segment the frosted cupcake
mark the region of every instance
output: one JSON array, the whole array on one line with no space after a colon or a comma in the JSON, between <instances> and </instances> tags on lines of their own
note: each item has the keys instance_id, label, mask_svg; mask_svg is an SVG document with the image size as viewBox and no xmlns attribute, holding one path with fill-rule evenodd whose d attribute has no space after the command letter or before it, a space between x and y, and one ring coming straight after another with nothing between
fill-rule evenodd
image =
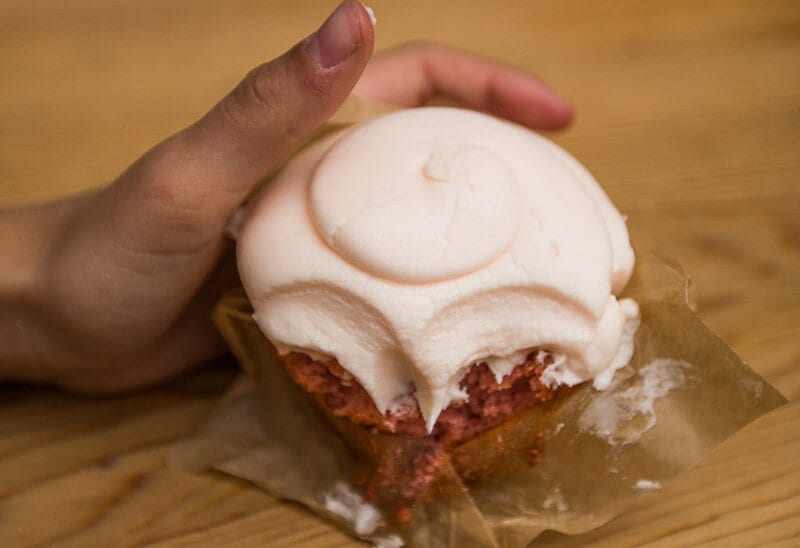
<instances>
[{"instance_id":1,"label":"frosted cupcake","mask_svg":"<svg viewBox=\"0 0 800 548\"><path fill-rule=\"evenodd\" d=\"M632 273L634 258L623 219L590 174L566 152L527 129L475 112L451 108L423 108L396 112L324 138L295 156L251 205L237 243L239 271L257 323L291 376L365 458L377 465L371 487L377 491L393 485L399 498L421 497L435 481L437 467L468 441L504 426L527 409L545 404L566 388L587 381L602 390L633 353L633 336L639 323L638 308L632 300L617 298ZM411 455L385 450L389 439L412 440L424 448ZM470 476L467 465L458 471Z\"/></svg>"}]
</instances>

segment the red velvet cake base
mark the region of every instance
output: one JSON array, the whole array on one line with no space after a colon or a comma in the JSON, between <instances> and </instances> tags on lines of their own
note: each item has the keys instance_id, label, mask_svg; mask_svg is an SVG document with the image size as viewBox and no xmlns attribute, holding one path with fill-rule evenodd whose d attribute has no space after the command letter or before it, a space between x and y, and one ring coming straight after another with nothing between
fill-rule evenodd
<instances>
[{"instance_id":1,"label":"red velvet cake base","mask_svg":"<svg viewBox=\"0 0 800 548\"><path fill-rule=\"evenodd\" d=\"M474 364L459 385L469 396L467 401L453 403L441 413L432 432L428 433L418 407L408 407L395 414L381 414L366 391L336 360L316 361L301 353L291 353L280 358L290 377L301 387L365 463L356 481L371 501L379 503L394 521L402 523L408 519L414 501L461 489L465 483L480 480L502 468L536 464L542 457L544 433L539 422L522 416L528 410L544 406L562 390L545 387L540 380L542 372L553 361L549 353L533 351L499 383L485 363Z\"/></svg>"},{"instance_id":2,"label":"red velvet cake base","mask_svg":"<svg viewBox=\"0 0 800 548\"><path fill-rule=\"evenodd\" d=\"M537 361L537 352L531 352L525 361L517 366L499 384L485 363L474 364L461 381L460 386L469 396L465 402L454 402L440 414L432 433L428 434L418 407L409 407L396 414L381 414L366 391L335 359L320 363L301 353L291 353L281 358L291 378L321 405L337 417L344 417L356 424L383 432L421 438L431 437L448 447L456 445L500 424L509 417L534 405L552 399L556 391L542 384L540 377L545 368L552 363L552 357L545 352Z\"/></svg>"}]
</instances>

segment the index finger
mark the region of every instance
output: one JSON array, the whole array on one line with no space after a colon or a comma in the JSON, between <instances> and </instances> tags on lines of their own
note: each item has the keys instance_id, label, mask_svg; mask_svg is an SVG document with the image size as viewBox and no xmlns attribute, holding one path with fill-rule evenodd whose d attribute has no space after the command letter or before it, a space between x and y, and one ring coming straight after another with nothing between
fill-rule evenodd
<instances>
[{"instance_id":1,"label":"index finger","mask_svg":"<svg viewBox=\"0 0 800 548\"><path fill-rule=\"evenodd\" d=\"M360 96L408 107L421 106L436 97L452 100L466 107L487 112L535 129L558 129L569 125L573 115L572 107L535 76L522 70L503 63L483 58L469 53L432 44L412 44L374 56L353 91Z\"/></svg>"}]
</instances>

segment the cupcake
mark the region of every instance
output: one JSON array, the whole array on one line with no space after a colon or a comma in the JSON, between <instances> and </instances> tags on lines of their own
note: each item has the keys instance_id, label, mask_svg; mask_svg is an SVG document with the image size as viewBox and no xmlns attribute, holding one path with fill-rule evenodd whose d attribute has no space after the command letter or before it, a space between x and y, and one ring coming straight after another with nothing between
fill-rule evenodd
<instances>
[{"instance_id":1,"label":"cupcake","mask_svg":"<svg viewBox=\"0 0 800 548\"><path fill-rule=\"evenodd\" d=\"M455 108L429 107L395 112L323 137L296 155L250 204L237 242L238 269L267 350L275 352L289 375L368 465L362 485L371 499L414 500L431 496L442 484L443 469L451 470L468 483L490 472L500 455L525 450L533 463L542 456L541 435L521 428L520 418L530 409L546 409L571 387L588 381L601 391L631 358L639 314L635 301L617 298L632 274L634 259L624 220L590 174L562 149L527 129L480 113Z\"/></svg>"}]
</instances>

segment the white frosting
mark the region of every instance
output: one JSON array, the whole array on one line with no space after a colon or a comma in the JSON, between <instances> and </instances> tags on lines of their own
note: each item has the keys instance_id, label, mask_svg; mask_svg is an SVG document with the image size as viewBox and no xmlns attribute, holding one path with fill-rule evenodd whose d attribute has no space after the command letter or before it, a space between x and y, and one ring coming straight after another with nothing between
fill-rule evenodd
<instances>
[{"instance_id":1,"label":"white frosting","mask_svg":"<svg viewBox=\"0 0 800 548\"><path fill-rule=\"evenodd\" d=\"M578 426L581 432L589 432L615 446L628 445L636 442L657 423L655 402L664 397L672 390L682 387L691 379L690 372L693 366L686 361L670 359L658 358L640 368L636 376L631 379L616 379L609 389L592 400L583 410L578 420Z\"/></svg>"},{"instance_id":2,"label":"white frosting","mask_svg":"<svg viewBox=\"0 0 800 548\"><path fill-rule=\"evenodd\" d=\"M549 382L571 384L600 377L602 386L630 357L639 311L634 301L615 299L630 277L634 260L624 221L589 173L563 150L525 128L475 112L451 108L433 107L396 112L322 139L296 156L252 204L238 243L239 272L263 333L281 349L304 349L316 355L332 356L362 384L382 412L398 407L412 389L429 429L449 402L467 397L458 385L470 364L485 360L500 380L534 347L545 348L555 354L558 367L549 372Z\"/></svg>"},{"instance_id":3,"label":"white frosting","mask_svg":"<svg viewBox=\"0 0 800 548\"><path fill-rule=\"evenodd\" d=\"M362 496L345 483L339 481L325 494L322 501L325 508L329 511L352 525L355 533L361 537L373 534L378 528L384 525L384 520L378 508L364 500Z\"/></svg>"},{"instance_id":4,"label":"white frosting","mask_svg":"<svg viewBox=\"0 0 800 548\"><path fill-rule=\"evenodd\" d=\"M314 173L309 190L309 205L311 216L328 245L358 268L381 278L420 283L451 278L476 271L497 258L513 241L522 217L522 199L514 174L501 157L486 148L472 144L462 144L439 147L435 133L390 146L369 148L375 136L372 131L356 131L330 149ZM353 152L369 149L369 162L353 159ZM380 165L392 167L379 174L374 167ZM410 162L397 162L396 157L416 159ZM346 183L342 184L341 175L346 174Z\"/></svg>"},{"instance_id":5,"label":"white frosting","mask_svg":"<svg viewBox=\"0 0 800 548\"><path fill-rule=\"evenodd\" d=\"M367 13L370 19L370 21L373 27L378 24L377 23L377 18L373 9L365 4L361 3Z\"/></svg>"},{"instance_id":6,"label":"white frosting","mask_svg":"<svg viewBox=\"0 0 800 548\"><path fill-rule=\"evenodd\" d=\"M645 491L652 490L658 490L662 488L661 482L645 479L639 479L634 485L634 490L641 490Z\"/></svg>"}]
</instances>

